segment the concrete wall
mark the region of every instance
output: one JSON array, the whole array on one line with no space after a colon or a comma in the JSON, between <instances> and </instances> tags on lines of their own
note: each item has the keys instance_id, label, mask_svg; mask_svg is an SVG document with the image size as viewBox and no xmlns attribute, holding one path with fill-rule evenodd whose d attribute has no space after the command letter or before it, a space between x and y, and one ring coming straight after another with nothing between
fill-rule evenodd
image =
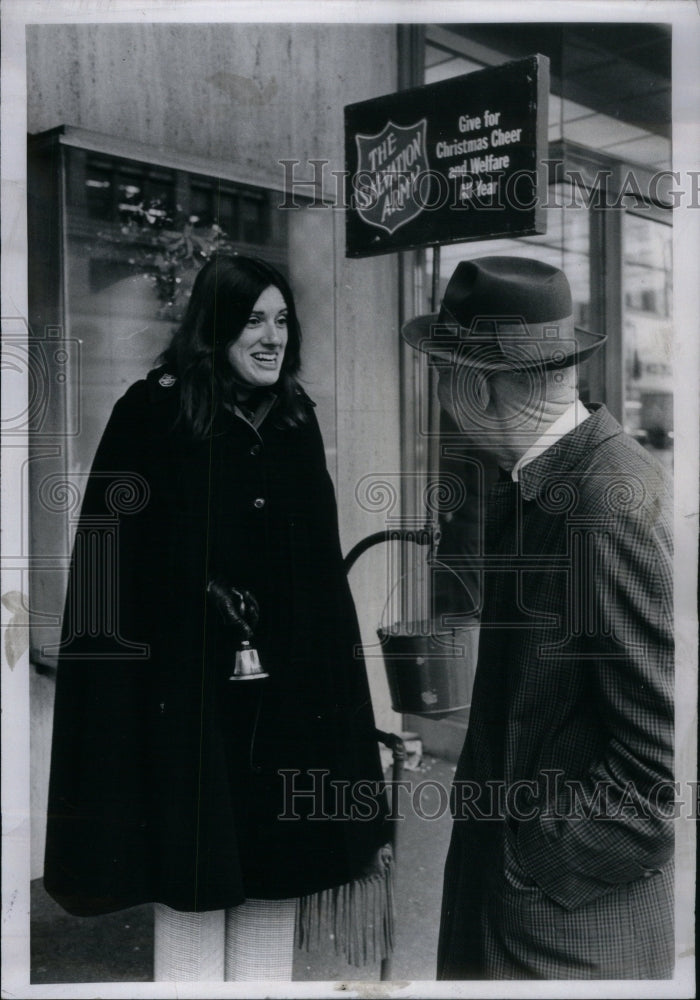
<instances>
[{"instance_id":1,"label":"concrete wall","mask_svg":"<svg viewBox=\"0 0 700 1000\"><path fill-rule=\"evenodd\" d=\"M278 176L279 157L327 156L342 165L342 105L394 89L396 73L394 26L295 25L150 25L47 25L28 28L28 116L30 132L65 123L202 156L226 159L248 173Z\"/></svg>"},{"instance_id":2,"label":"concrete wall","mask_svg":"<svg viewBox=\"0 0 700 1000\"><path fill-rule=\"evenodd\" d=\"M27 29L28 93L28 131L33 134L65 123L184 154L226 162L241 180L278 187L283 179L279 159L326 158L330 171L343 169L343 105L391 91L396 83L396 28L390 25L39 25ZM343 550L384 524L377 514L363 509L355 500L355 485L364 474L399 469L399 404L397 302L397 267L394 255L357 262L344 259L343 212L326 207L292 225L292 274L305 333L305 376L310 394L318 397L320 418L338 494ZM53 686L47 678L36 678L32 686L32 877L41 875ZM364 557L351 576L365 641L373 643L386 593L383 552L377 551ZM368 660L377 724L397 731L401 720L391 712L381 659Z\"/></svg>"}]
</instances>

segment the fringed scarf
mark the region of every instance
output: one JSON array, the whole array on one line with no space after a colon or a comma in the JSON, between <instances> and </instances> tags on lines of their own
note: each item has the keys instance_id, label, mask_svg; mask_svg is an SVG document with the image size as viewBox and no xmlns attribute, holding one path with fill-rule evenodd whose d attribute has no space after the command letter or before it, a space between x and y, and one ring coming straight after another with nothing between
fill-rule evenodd
<instances>
[{"instance_id":1,"label":"fringed scarf","mask_svg":"<svg viewBox=\"0 0 700 1000\"><path fill-rule=\"evenodd\" d=\"M394 942L393 854L391 846L387 844L380 849L365 873L353 881L340 886L327 889L300 898L296 931L297 947L308 951L319 946L321 939L331 936L335 944L335 953L344 955L348 964L362 966L387 958L392 953Z\"/></svg>"}]
</instances>

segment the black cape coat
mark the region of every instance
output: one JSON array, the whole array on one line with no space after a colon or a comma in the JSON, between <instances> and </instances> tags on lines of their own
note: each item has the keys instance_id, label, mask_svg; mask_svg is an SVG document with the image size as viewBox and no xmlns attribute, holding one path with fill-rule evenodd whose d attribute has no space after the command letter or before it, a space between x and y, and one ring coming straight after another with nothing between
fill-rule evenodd
<instances>
[{"instance_id":1,"label":"black cape coat","mask_svg":"<svg viewBox=\"0 0 700 1000\"><path fill-rule=\"evenodd\" d=\"M79 915L99 914L154 900L188 912L233 907L248 898L290 898L348 882L359 874L386 838L386 812L374 722L355 611L342 563L335 499L312 402L302 393L309 420L295 428L282 425L274 407L257 430L238 414L221 413L209 438L196 442L176 428L180 382L160 368L132 386L116 404L99 447L85 493L73 552L57 678L44 879L48 892L69 912ZM255 644L269 678L243 682L229 681L236 643L206 599L206 585L213 576L254 593L262 611Z\"/></svg>"}]
</instances>

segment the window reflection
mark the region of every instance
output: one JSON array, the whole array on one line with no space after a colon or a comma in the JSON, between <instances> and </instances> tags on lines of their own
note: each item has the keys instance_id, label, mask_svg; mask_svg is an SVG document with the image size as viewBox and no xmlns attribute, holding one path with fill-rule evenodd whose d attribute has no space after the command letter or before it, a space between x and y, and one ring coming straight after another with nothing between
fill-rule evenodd
<instances>
[{"instance_id":1,"label":"window reflection","mask_svg":"<svg viewBox=\"0 0 700 1000\"><path fill-rule=\"evenodd\" d=\"M658 221L626 213L623 226L623 329L624 371L624 428L669 469L672 465L673 427L672 340L672 228Z\"/></svg>"}]
</instances>

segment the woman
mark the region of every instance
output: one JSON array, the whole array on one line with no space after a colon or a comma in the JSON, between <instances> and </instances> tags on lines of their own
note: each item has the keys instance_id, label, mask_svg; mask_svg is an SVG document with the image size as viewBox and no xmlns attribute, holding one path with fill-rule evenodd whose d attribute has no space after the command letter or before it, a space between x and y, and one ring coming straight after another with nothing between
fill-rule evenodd
<instances>
[{"instance_id":1,"label":"woman","mask_svg":"<svg viewBox=\"0 0 700 1000\"><path fill-rule=\"evenodd\" d=\"M118 400L99 447L84 498L71 569L57 684L46 850L45 888L71 913L88 916L154 900L156 907L156 978L290 978L296 899L307 898L306 917L323 909L316 894L343 885L330 898L348 903L356 878L375 888L387 871L370 867L386 837L386 814L374 724L364 664L357 654L359 631L340 553L335 500L312 402L298 384L301 336L291 291L279 271L259 259L218 255L203 266L195 281L185 316L159 366ZM362 799L350 805L337 793L343 784ZM259 671L253 653L239 653L244 638L259 654ZM283 942L275 958L272 942Z\"/></svg>"}]
</instances>

